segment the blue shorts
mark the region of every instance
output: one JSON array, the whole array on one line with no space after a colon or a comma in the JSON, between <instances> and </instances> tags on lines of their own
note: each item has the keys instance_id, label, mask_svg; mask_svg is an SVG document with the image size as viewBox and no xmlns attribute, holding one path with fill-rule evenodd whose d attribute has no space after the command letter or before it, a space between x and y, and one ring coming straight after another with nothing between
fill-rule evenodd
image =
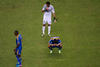
<instances>
[{"instance_id":1,"label":"blue shorts","mask_svg":"<svg viewBox=\"0 0 100 67\"><path fill-rule=\"evenodd\" d=\"M22 47L20 47L16 49L16 53L19 55L21 55Z\"/></svg>"},{"instance_id":2,"label":"blue shorts","mask_svg":"<svg viewBox=\"0 0 100 67\"><path fill-rule=\"evenodd\" d=\"M59 48L61 46L52 46L52 48Z\"/></svg>"},{"instance_id":3,"label":"blue shorts","mask_svg":"<svg viewBox=\"0 0 100 67\"><path fill-rule=\"evenodd\" d=\"M58 48L60 51L62 48L62 46L49 46L48 48L51 50L53 50L53 48Z\"/></svg>"}]
</instances>

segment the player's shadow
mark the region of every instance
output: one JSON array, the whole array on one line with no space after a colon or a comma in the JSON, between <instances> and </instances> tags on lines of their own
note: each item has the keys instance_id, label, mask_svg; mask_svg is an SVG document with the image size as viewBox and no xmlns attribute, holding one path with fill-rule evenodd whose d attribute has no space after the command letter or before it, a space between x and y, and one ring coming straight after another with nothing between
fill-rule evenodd
<instances>
[{"instance_id":1,"label":"player's shadow","mask_svg":"<svg viewBox=\"0 0 100 67\"><path fill-rule=\"evenodd\" d=\"M62 59L63 55L63 52L59 54L58 51L58 50L59 49L55 48L54 47L53 52L51 55L48 51L48 54L49 58L58 59Z\"/></svg>"}]
</instances>

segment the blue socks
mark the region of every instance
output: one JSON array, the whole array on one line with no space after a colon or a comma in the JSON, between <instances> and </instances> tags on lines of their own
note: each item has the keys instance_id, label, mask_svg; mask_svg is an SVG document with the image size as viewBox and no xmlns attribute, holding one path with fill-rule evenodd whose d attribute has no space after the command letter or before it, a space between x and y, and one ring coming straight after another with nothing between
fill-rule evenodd
<instances>
[{"instance_id":1,"label":"blue socks","mask_svg":"<svg viewBox=\"0 0 100 67\"><path fill-rule=\"evenodd\" d=\"M20 59L17 55L16 57L19 64L20 66L21 64L21 60L22 60L20 56Z\"/></svg>"}]
</instances>

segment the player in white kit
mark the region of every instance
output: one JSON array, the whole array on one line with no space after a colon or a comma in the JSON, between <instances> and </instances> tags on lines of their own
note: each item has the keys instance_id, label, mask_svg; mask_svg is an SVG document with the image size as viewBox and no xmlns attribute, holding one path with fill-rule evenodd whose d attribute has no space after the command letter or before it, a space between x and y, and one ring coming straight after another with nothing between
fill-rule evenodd
<instances>
[{"instance_id":1,"label":"player in white kit","mask_svg":"<svg viewBox=\"0 0 100 67\"><path fill-rule=\"evenodd\" d=\"M53 13L54 21L55 23L56 21L56 19L54 7L49 3L51 2L46 2L46 3L43 7L42 12L44 13L43 20L42 35L43 37L45 35L45 31L46 23L48 23L48 36L50 36L51 26L51 21L52 23L51 17Z\"/></svg>"}]
</instances>

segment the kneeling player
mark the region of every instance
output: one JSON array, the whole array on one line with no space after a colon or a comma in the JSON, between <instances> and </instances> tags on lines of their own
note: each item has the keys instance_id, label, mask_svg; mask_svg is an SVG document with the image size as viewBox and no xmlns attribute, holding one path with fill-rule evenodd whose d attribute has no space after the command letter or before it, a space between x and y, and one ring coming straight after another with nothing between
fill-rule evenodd
<instances>
[{"instance_id":1,"label":"kneeling player","mask_svg":"<svg viewBox=\"0 0 100 67\"><path fill-rule=\"evenodd\" d=\"M61 53L62 46L61 41L59 38L60 37L51 37L50 41L49 42L48 48L50 49L50 53L52 53L53 48L58 48L59 49L59 53Z\"/></svg>"}]
</instances>

